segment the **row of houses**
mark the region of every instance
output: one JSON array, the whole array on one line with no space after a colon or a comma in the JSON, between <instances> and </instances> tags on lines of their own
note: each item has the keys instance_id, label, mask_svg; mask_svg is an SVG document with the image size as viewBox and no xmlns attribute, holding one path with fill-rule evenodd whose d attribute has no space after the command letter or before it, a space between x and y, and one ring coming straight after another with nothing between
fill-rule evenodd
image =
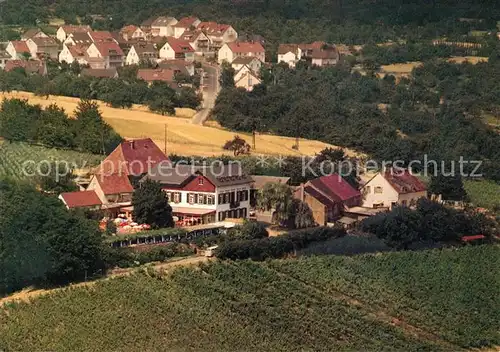
<instances>
[{"instance_id":1,"label":"row of houses","mask_svg":"<svg viewBox=\"0 0 500 352\"><path fill-rule=\"evenodd\" d=\"M148 138L144 139L124 141L97 167L88 183L81 185L83 191L60 194L60 198L69 209L81 207L106 210L111 217L124 213L130 215L133 210L131 202L135 184L139 185L146 180L152 180L160 183L171 205L173 214L179 225L190 225L209 224L231 218L245 218L249 217L256 192L270 182L288 183L290 178L267 176L253 176L245 174L238 163L214 166L172 165L164 152L160 150L152 140ZM405 206L414 206L419 198L427 196L426 187L421 181L407 171L395 173L389 170L375 175L358 190L354 188L340 176L334 174L316 178L293 188L295 197L308 204L318 225L326 225L339 222L347 225L382 211L387 211L396 205ZM134 184L132 179L139 180Z\"/></svg>"}]
</instances>

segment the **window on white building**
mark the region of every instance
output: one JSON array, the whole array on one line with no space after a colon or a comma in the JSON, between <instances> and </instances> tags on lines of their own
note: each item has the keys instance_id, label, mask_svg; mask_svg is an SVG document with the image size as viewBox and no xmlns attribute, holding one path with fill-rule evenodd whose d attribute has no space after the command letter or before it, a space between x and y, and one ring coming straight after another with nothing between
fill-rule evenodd
<instances>
[{"instance_id":1,"label":"window on white building","mask_svg":"<svg viewBox=\"0 0 500 352\"><path fill-rule=\"evenodd\" d=\"M176 191L173 195L174 202L176 203L180 203L181 201L181 193L177 192Z\"/></svg>"},{"instance_id":2,"label":"window on white building","mask_svg":"<svg viewBox=\"0 0 500 352\"><path fill-rule=\"evenodd\" d=\"M378 186L374 188L374 193L379 194L383 193L383 188L379 186Z\"/></svg>"}]
</instances>

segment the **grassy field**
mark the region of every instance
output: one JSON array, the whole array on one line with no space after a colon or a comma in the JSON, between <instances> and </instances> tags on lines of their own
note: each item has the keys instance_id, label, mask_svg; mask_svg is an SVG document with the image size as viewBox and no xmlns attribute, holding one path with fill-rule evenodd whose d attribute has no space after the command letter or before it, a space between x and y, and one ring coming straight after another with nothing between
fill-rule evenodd
<instances>
[{"instance_id":1,"label":"grassy field","mask_svg":"<svg viewBox=\"0 0 500 352\"><path fill-rule=\"evenodd\" d=\"M482 207L490 209L495 209L500 210L500 185L492 181L484 180L479 181L465 181L464 186L466 190L471 202L476 206Z\"/></svg>"},{"instance_id":2,"label":"grassy field","mask_svg":"<svg viewBox=\"0 0 500 352\"><path fill-rule=\"evenodd\" d=\"M222 145L228 140L230 140L237 134L251 143L252 137L241 133L236 133L218 128L191 124L190 120L186 118L178 118L158 115L147 111L145 107L137 105L130 109L117 109L108 107L104 103L100 103L100 108L106 121L121 135L126 138L132 138L151 137L162 149L164 145L165 125L167 125L167 150L169 154L209 156L231 153L222 149ZM321 142L301 139L299 143L300 147L298 151L292 148L295 144L295 138L267 135L257 135L256 140L256 150L253 154L280 155L312 155L331 145ZM72 113L80 100L75 98L52 96L47 100L43 97L37 97L30 93L16 92L15 93L3 94L0 97L9 97L26 98L33 104L38 104L45 106L55 103L64 108L68 113ZM196 111L189 109L177 109L176 114L183 117L192 117ZM347 154L352 155L357 154L350 150L346 150Z\"/></svg>"},{"instance_id":3,"label":"grassy field","mask_svg":"<svg viewBox=\"0 0 500 352\"><path fill-rule=\"evenodd\" d=\"M47 148L40 146L34 146L23 143L0 142L0 176L5 176L17 179L29 179L29 175L34 173L36 166L41 164L44 161L49 161L68 162L70 166L76 169L88 169L98 165L103 158L103 156L84 153L80 153L75 151Z\"/></svg>"},{"instance_id":4,"label":"grassy field","mask_svg":"<svg viewBox=\"0 0 500 352\"><path fill-rule=\"evenodd\" d=\"M0 312L0 349L7 351L32 351L39 350L62 351L245 351L459 351L466 347L500 344L498 322L500 318L500 271L491 269L499 266L500 248L495 246L436 251L388 253L350 257L325 256L258 263L247 261L204 264L195 268L182 268L162 273L152 271L101 281L95 285L68 289L38 297L29 303L7 303Z\"/></svg>"}]
</instances>

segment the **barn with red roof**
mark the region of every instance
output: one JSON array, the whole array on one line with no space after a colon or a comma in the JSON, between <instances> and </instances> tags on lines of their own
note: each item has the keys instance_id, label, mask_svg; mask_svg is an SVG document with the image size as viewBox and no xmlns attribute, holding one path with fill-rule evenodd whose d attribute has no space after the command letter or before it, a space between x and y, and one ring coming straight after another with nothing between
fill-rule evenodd
<instances>
[{"instance_id":1,"label":"barn with red roof","mask_svg":"<svg viewBox=\"0 0 500 352\"><path fill-rule=\"evenodd\" d=\"M82 208L95 209L99 209L103 203L95 191L84 191L78 192L67 192L59 194L59 199L63 202L68 209Z\"/></svg>"}]
</instances>

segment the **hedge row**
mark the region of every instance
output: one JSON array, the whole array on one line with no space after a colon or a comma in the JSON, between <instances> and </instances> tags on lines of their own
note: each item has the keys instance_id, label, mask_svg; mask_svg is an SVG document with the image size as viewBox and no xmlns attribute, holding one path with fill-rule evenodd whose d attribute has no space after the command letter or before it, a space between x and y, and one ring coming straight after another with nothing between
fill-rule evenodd
<instances>
[{"instance_id":1,"label":"hedge row","mask_svg":"<svg viewBox=\"0 0 500 352\"><path fill-rule=\"evenodd\" d=\"M253 240L230 241L220 244L216 254L219 259L226 260L250 259L260 261L272 258L281 258L294 251L304 248L312 243L324 241L333 238L341 237L347 234L344 228L337 227L319 227L317 228L292 231L285 235Z\"/></svg>"}]
</instances>

